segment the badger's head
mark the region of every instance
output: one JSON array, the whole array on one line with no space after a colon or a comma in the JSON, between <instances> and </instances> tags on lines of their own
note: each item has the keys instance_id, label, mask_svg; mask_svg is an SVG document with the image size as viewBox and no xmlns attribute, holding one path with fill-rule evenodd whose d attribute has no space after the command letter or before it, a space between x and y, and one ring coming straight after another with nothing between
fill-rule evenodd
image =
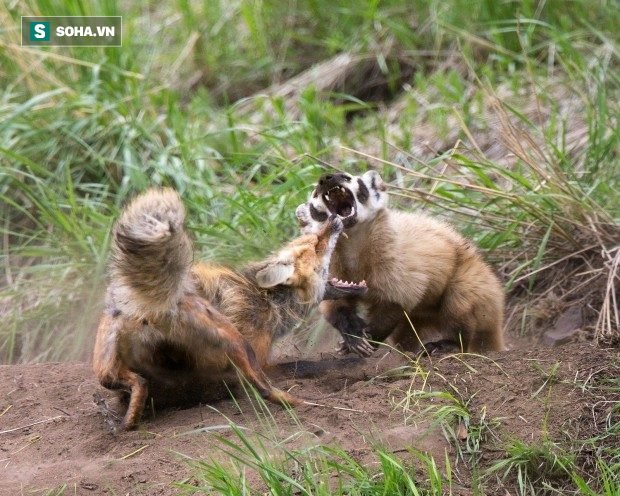
<instances>
[{"instance_id":1,"label":"badger's head","mask_svg":"<svg viewBox=\"0 0 620 496\"><path fill-rule=\"evenodd\" d=\"M319 180L308 202L299 206L296 211L302 232L306 234L317 233L323 226L330 215L334 214L341 218L345 229L349 229L357 224L373 219L379 211L387 207L387 195L386 188L379 174L375 171L369 171L359 177L344 173L325 174Z\"/></svg>"}]
</instances>

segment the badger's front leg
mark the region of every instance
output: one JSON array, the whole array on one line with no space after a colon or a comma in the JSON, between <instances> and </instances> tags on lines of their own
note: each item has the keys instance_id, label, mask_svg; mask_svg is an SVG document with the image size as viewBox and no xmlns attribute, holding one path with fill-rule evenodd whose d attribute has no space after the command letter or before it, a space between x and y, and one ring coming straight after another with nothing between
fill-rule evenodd
<instances>
[{"instance_id":1,"label":"badger's front leg","mask_svg":"<svg viewBox=\"0 0 620 496\"><path fill-rule=\"evenodd\" d=\"M336 352L342 355L352 352L360 356L367 357L371 355L375 349L368 341L369 336L367 323L357 315L355 301L351 299L344 299L340 300L331 300L323 301L320 305L320 311L329 323L337 329L342 334L343 340Z\"/></svg>"}]
</instances>

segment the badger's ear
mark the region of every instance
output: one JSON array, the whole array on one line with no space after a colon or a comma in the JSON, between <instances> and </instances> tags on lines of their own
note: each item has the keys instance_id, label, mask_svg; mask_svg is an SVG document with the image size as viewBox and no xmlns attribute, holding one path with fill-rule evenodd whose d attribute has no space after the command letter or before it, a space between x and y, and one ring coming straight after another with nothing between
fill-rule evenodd
<instances>
[{"instance_id":1,"label":"badger's ear","mask_svg":"<svg viewBox=\"0 0 620 496\"><path fill-rule=\"evenodd\" d=\"M368 188L377 191L385 191L386 189L383 181L379 173L374 170L370 170L362 175L362 179Z\"/></svg>"},{"instance_id":2,"label":"badger's ear","mask_svg":"<svg viewBox=\"0 0 620 496\"><path fill-rule=\"evenodd\" d=\"M293 274L295 269L293 259L284 257L276 259L268 264L266 267L257 272L256 277L258 285L263 288L270 288L280 284L285 284Z\"/></svg>"}]
</instances>

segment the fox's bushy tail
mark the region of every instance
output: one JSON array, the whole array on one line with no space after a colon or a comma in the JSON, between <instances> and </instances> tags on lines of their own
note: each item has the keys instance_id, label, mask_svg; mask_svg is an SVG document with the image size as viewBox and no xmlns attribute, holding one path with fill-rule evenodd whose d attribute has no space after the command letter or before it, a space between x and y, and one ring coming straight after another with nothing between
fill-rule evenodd
<instances>
[{"instance_id":1,"label":"fox's bushy tail","mask_svg":"<svg viewBox=\"0 0 620 496\"><path fill-rule=\"evenodd\" d=\"M184 228L185 210L177 192L170 188L149 190L135 198L124 210L114 228L112 246L112 260L110 270L111 283L116 307L125 315L145 319L158 318L176 310L178 303L190 286L189 272L193 258L192 244Z\"/></svg>"}]
</instances>

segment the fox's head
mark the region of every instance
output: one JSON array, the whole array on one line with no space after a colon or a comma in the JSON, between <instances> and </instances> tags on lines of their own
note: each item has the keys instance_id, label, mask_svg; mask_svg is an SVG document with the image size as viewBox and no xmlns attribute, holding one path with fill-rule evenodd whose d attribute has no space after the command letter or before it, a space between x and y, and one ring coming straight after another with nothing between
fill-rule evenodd
<instances>
[{"instance_id":1,"label":"fox's head","mask_svg":"<svg viewBox=\"0 0 620 496\"><path fill-rule=\"evenodd\" d=\"M337 215L331 214L316 232L296 239L269 259L256 267L255 275L258 286L264 288L287 287L297 294L299 301L310 304L315 304L324 299L337 299L354 295L364 294L367 289L365 281L357 283L332 279L328 280L328 271L331 258L339 236L343 230L343 222Z\"/></svg>"},{"instance_id":2,"label":"fox's head","mask_svg":"<svg viewBox=\"0 0 620 496\"><path fill-rule=\"evenodd\" d=\"M331 215L337 215L342 221L345 229L349 229L357 224L373 219L379 211L387 207L388 199L385 183L376 171L369 171L359 177L344 173L324 174L319 180L308 201L297 208L296 213L303 234L310 234L319 232Z\"/></svg>"}]
</instances>

